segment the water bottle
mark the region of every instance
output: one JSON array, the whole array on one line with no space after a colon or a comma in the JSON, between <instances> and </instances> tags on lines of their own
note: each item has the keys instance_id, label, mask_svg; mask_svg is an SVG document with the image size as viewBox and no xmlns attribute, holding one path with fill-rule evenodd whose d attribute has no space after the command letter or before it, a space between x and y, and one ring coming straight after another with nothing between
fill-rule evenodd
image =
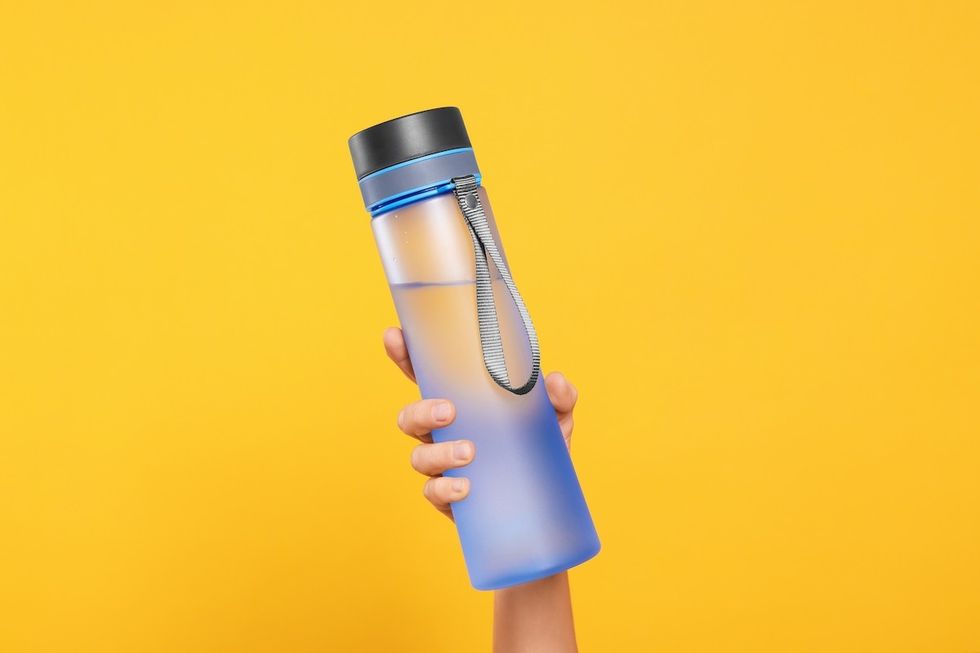
<instances>
[{"instance_id":1,"label":"water bottle","mask_svg":"<svg viewBox=\"0 0 980 653\"><path fill-rule=\"evenodd\" d=\"M458 108L444 107L406 115L365 129L350 138L349 145L360 188L423 398L447 398L456 404L455 423L432 432L434 442L468 439L475 443L475 460L464 468L448 470L445 475L470 478L470 494L452 508L471 582L478 589L498 589L552 575L586 561L599 552L599 541L541 375L538 341L527 310L512 277L471 144Z\"/></svg>"}]
</instances>

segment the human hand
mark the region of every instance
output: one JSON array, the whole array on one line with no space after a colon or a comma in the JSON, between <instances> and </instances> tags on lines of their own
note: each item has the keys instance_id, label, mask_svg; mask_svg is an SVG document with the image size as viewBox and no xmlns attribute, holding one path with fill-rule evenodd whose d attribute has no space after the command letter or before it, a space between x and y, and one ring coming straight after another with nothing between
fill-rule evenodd
<instances>
[{"instance_id":1,"label":"human hand","mask_svg":"<svg viewBox=\"0 0 980 653\"><path fill-rule=\"evenodd\" d=\"M446 399L426 399L411 403L400 411L397 421L399 429L420 441L411 453L411 465L415 470L429 478L423 486L423 494L437 510L452 519L451 504L465 498L470 490L469 479L462 477L443 477L442 473L449 469L460 468L472 462L476 453L474 443L468 440L434 443L431 436L431 430L451 425L456 416L454 404ZM559 372L552 372L545 377L545 387L556 414L566 445L570 446L573 424L573 410L577 400L577 389ZM385 331L383 339L387 355L412 382L417 382L402 332L399 328L391 327Z\"/></svg>"}]
</instances>

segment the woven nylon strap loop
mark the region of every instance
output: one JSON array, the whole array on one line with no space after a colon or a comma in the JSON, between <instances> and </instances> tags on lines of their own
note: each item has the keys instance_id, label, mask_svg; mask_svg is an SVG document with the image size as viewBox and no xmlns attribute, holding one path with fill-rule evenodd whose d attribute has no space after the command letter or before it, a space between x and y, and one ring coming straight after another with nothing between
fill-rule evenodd
<instances>
[{"instance_id":1,"label":"woven nylon strap loop","mask_svg":"<svg viewBox=\"0 0 980 653\"><path fill-rule=\"evenodd\" d=\"M540 351L536 333L525 305L493 237L477 191L478 183L473 175L453 178L455 196L472 238L475 256L477 311L482 351L486 369L497 384L514 394L521 395L528 393L536 384L540 371ZM530 376L523 385L516 387L511 383L504 356L503 346L494 299L488 256L504 282L518 310L528 338L532 359Z\"/></svg>"}]
</instances>

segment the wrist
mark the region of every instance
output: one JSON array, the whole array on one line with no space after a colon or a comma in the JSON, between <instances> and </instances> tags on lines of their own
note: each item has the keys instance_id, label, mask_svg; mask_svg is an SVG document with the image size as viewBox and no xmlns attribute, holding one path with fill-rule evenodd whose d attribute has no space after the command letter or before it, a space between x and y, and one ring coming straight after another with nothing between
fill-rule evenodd
<instances>
[{"instance_id":1,"label":"wrist","mask_svg":"<svg viewBox=\"0 0 980 653\"><path fill-rule=\"evenodd\" d=\"M567 573L563 572L543 579L496 591L494 599L494 653L515 653L521 651L534 651L538 653L570 653L576 651L575 638Z\"/></svg>"}]
</instances>

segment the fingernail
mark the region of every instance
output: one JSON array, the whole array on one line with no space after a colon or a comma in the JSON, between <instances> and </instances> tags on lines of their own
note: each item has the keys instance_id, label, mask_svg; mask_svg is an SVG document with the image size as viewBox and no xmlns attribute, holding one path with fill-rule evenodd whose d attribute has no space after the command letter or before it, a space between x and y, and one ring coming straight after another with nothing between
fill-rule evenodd
<instances>
[{"instance_id":1,"label":"fingernail","mask_svg":"<svg viewBox=\"0 0 980 653\"><path fill-rule=\"evenodd\" d=\"M451 415L451 408L448 402L438 402L433 408L433 417L438 422L444 422L448 421Z\"/></svg>"},{"instance_id":2,"label":"fingernail","mask_svg":"<svg viewBox=\"0 0 980 653\"><path fill-rule=\"evenodd\" d=\"M468 482L465 478L454 478L451 485L453 492L460 493L464 492L467 486Z\"/></svg>"},{"instance_id":3,"label":"fingernail","mask_svg":"<svg viewBox=\"0 0 980 653\"><path fill-rule=\"evenodd\" d=\"M464 441L456 441L453 446L453 455L455 460L461 462L468 461L472 456L472 446L470 442Z\"/></svg>"}]
</instances>

